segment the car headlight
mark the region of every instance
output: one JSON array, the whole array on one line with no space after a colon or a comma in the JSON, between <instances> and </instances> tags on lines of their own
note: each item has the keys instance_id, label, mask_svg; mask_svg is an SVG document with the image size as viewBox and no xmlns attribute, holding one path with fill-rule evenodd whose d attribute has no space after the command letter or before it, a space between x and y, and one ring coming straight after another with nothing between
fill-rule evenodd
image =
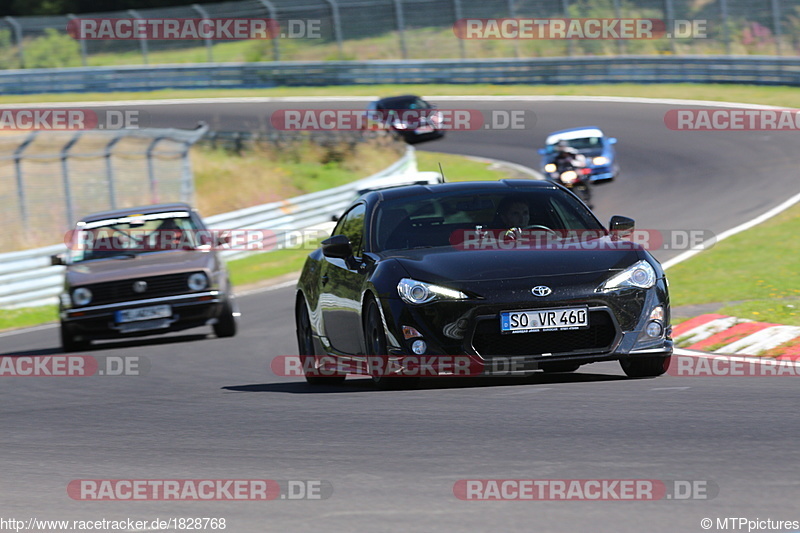
<instances>
[{"instance_id":1,"label":"car headlight","mask_svg":"<svg viewBox=\"0 0 800 533\"><path fill-rule=\"evenodd\" d=\"M656 273L652 266L646 261L640 260L620 273L615 275L600 286L599 290L604 291L617 289L627 287L631 287L645 289L652 287L656 281Z\"/></svg>"},{"instance_id":2,"label":"car headlight","mask_svg":"<svg viewBox=\"0 0 800 533\"><path fill-rule=\"evenodd\" d=\"M592 159L592 163L597 166L600 166L609 164L610 162L608 158L603 156L599 156Z\"/></svg>"},{"instance_id":3,"label":"car headlight","mask_svg":"<svg viewBox=\"0 0 800 533\"><path fill-rule=\"evenodd\" d=\"M82 306L86 305L90 303L92 299L92 292L87 288L81 287L74 290L72 294L72 300L75 305Z\"/></svg>"},{"instance_id":4,"label":"car headlight","mask_svg":"<svg viewBox=\"0 0 800 533\"><path fill-rule=\"evenodd\" d=\"M187 282L190 289L194 291L204 290L208 285L208 279L205 274L198 272L190 275Z\"/></svg>"},{"instance_id":5,"label":"car headlight","mask_svg":"<svg viewBox=\"0 0 800 533\"><path fill-rule=\"evenodd\" d=\"M547 163L544 168L545 172L555 172L557 167L556 166L556 165L552 163Z\"/></svg>"},{"instance_id":6,"label":"car headlight","mask_svg":"<svg viewBox=\"0 0 800 533\"><path fill-rule=\"evenodd\" d=\"M463 292L403 277L397 285L397 289L401 299L407 303L416 305L422 304L441 299L452 299L459 300L469 298Z\"/></svg>"},{"instance_id":7,"label":"car headlight","mask_svg":"<svg viewBox=\"0 0 800 533\"><path fill-rule=\"evenodd\" d=\"M560 178L561 182L565 184L572 184L576 182L578 178L578 176L576 172L572 170L569 170L561 173Z\"/></svg>"}]
</instances>

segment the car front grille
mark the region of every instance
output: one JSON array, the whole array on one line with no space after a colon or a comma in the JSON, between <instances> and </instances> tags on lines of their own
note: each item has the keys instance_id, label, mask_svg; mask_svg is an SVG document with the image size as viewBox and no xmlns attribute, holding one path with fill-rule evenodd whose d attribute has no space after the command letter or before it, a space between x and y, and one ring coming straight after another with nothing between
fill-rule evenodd
<instances>
[{"instance_id":1,"label":"car front grille","mask_svg":"<svg viewBox=\"0 0 800 533\"><path fill-rule=\"evenodd\" d=\"M137 278L93 284L85 286L91 290L93 296L90 305L98 305L153 298L191 293L187 283L190 272L174 274ZM133 290L133 284L138 281L143 281L147 283L146 291L140 293Z\"/></svg>"},{"instance_id":2,"label":"car front grille","mask_svg":"<svg viewBox=\"0 0 800 533\"><path fill-rule=\"evenodd\" d=\"M589 313L590 328L580 330L506 334L501 334L499 317L478 320L472 338L472 345L476 352L483 357L555 354L564 354L573 352L602 353L609 351L616 337L617 331L610 313L604 310L596 310Z\"/></svg>"}]
</instances>

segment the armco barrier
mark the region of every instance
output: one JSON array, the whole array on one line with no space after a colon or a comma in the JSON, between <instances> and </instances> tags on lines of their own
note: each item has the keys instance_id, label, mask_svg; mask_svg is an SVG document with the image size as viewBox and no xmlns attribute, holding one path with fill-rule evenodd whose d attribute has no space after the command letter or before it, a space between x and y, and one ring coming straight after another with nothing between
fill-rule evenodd
<instances>
[{"instance_id":1,"label":"armco barrier","mask_svg":"<svg viewBox=\"0 0 800 533\"><path fill-rule=\"evenodd\" d=\"M415 150L409 146L404 156L392 165L380 172L352 183L335 188L280 201L205 218L208 226L213 229L269 229L278 242L287 231L315 227L330 221L332 215L341 211L354 199L356 192L371 180L404 174L417 175ZM0 309L31 307L56 303L63 285L64 266L51 266L49 256L66 251L65 245L55 245L31 250L0 254ZM254 252L235 248L221 253L227 259L234 259ZM264 242L265 249L275 242Z\"/></svg>"},{"instance_id":2,"label":"armco barrier","mask_svg":"<svg viewBox=\"0 0 800 533\"><path fill-rule=\"evenodd\" d=\"M388 60L356 61L224 63L151 66L90 67L77 68L10 70L0 72L0 94L28 94L62 92L148 91L165 89L254 88L303 86L369 84L414 84L433 83L456 84L488 83L493 84L579 84L602 83L729 83L769 85L800 85L800 57L762 56L593 56L509 59L417 60L398 61Z\"/></svg>"}]
</instances>

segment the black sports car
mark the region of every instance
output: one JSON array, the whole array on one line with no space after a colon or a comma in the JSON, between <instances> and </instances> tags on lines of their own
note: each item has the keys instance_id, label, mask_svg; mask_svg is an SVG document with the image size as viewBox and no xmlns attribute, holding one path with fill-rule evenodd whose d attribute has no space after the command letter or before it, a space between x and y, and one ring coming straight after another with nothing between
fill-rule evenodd
<instances>
[{"instance_id":1,"label":"black sports car","mask_svg":"<svg viewBox=\"0 0 800 533\"><path fill-rule=\"evenodd\" d=\"M331 236L309 255L296 288L296 321L299 351L307 381L317 384L342 382L348 373L371 375L379 386L398 386L428 375L486 375L539 370L566 372L596 361L619 360L626 375L637 377L660 376L668 366L672 350L668 288L663 269L647 251L622 237L633 230L632 219L614 216L607 231L587 207L564 187L541 181L509 180L497 182L467 182L405 187L368 193L355 201L338 222Z\"/></svg>"}]
</instances>

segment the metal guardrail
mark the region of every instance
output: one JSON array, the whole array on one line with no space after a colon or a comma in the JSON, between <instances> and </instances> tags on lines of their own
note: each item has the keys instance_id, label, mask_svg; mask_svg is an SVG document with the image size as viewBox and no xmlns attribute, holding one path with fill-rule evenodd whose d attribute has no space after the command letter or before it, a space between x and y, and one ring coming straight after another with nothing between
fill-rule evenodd
<instances>
[{"instance_id":1,"label":"metal guardrail","mask_svg":"<svg viewBox=\"0 0 800 533\"><path fill-rule=\"evenodd\" d=\"M597 56L515 59L374 61L288 62L201 64L141 67L132 66L58 69L36 69L0 71L0 94L27 94L65 92L145 91L167 89L223 89L329 85L374 84L420 84L429 83L462 84L484 83L501 84L670 83L680 82L701 83L729 83L771 85L800 85L800 57L758 56Z\"/></svg>"},{"instance_id":2,"label":"metal guardrail","mask_svg":"<svg viewBox=\"0 0 800 533\"><path fill-rule=\"evenodd\" d=\"M233 212L208 217L204 220L211 229L227 229L268 230L272 238L262 243L266 251L280 241L288 231L314 227L330 221L332 214L340 212L354 199L354 195L369 181L390 176L417 173L415 150L408 146L405 155L391 166L373 175L346 185L281 201L243 209ZM64 266L51 266L50 256L66 251L65 245L54 245L32 250L0 254L0 309L7 309L55 304L63 286ZM220 253L227 259L233 259L257 252L250 251L243 245Z\"/></svg>"}]
</instances>

